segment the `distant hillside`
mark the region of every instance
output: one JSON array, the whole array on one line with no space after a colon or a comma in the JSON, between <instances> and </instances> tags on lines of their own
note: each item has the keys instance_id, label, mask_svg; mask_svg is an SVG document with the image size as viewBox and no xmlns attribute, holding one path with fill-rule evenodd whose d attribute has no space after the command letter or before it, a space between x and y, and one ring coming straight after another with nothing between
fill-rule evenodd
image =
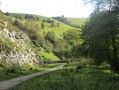
<instances>
[{"instance_id":1,"label":"distant hillside","mask_svg":"<svg viewBox=\"0 0 119 90\"><path fill-rule=\"evenodd\" d=\"M89 19L87 18L67 18L67 21L71 22L72 24L80 26L80 27L85 24L85 22Z\"/></svg>"},{"instance_id":2,"label":"distant hillside","mask_svg":"<svg viewBox=\"0 0 119 90\"><path fill-rule=\"evenodd\" d=\"M53 61L64 60L64 59L72 57L72 48L76 45L80 44L82 41L80 39L80 29L70 26L59 21L54 19L42 16L29 14L13 13L5 13L5 17L9 17L13 19L9 21L10 27L8 28L12 28L12 26L16 27L23 32L25 32L29 37L33 44L32 46L37 53L40 59L40 60L45 61Z\"/></svg>"},{"instance_id":3,"label":"distant hillside","mask_svg":"<svg viewBox=\"0 0 119 90\"><path fill-rule=\"evenodd\" d=\"M64 33L70 29L78 29L76 28L75 28L66 24L65 24L60 21L50 18L38 15L30 14L16 13L5 13L5 15L14 17L14 18L18 19L22 22L24 23L24 22L28 21L32 22L32 21L36 24L40 23L38 24L40 25L38 25L40 30L42 29L44 30L40 32L44 33L47 33L49 31L53 31L57 34L56 37L61 38L63 38L63 33Z\"/></svg>"},{"instance_id":4,"label":"distant hillside","mask_svg":"<svg viewBox=\"0 0 119 90\"><path fill-rule=\"evenodd\" d=\"M85 18L68 18L63 16L60 16L56 17L52 17L52 18L62 22L66 24L77 28L81 28L81 26L85 24L85 22L89 19Z\"/></svg>"}]
</instances>

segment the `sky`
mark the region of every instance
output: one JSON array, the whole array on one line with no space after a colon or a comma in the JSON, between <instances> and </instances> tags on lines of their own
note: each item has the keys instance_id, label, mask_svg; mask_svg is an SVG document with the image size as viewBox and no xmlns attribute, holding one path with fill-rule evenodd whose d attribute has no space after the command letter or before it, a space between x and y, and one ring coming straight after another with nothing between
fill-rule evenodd
<instances>
[{"instance_id":1,"label":"sky","mask_svg":"<svg viewBox=\"0 0 119 90\"><path fill-rule=\"evenodd\" d=\"M4 12L8 12L23 13L35 14L49 17L57 16L61 16L64 15L66 17L80 17L80 18L84 17L88 17L93 10L93 7L90 5L85 5L83 1L84 0L0 0L0 2L2 2L1 6L0 4L0 9Z\"/></svg>"}]
</instances>

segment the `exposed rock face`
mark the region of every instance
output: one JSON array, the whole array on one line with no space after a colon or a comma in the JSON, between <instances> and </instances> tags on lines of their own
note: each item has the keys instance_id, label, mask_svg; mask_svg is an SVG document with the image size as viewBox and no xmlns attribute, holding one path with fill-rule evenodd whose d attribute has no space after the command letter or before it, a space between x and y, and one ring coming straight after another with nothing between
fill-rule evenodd
<instances>
[{"instance_id":1,"label":"exposed rock face","mask_svg":"<svg viewBox=\"0 0 119 90\"><path fill-rule=\"evenodd\" d=\"M7 63L12 64L16 64L21 66L25 64L27 64L31 66L34 64L39 64L39 60L36 54L33 49L32 49L30 45L31 45L31 41L30 40L25 33L21 32L22 31L18 32L14 31L11 32L7 29L3 29L5 30L0 30L0 40L3 42L9 42L13 44L6 43L10 45L7 45L7 49L4 45L2 47L2 43L0 47L0 48L4 48L2 49L0 49L0 60L2 60L6 62ZM9 41L6 41L7 40ZM10 46L11 45L13 46ZM7 50L8 49L10 50Z\"/></svg>"}]
</instances>

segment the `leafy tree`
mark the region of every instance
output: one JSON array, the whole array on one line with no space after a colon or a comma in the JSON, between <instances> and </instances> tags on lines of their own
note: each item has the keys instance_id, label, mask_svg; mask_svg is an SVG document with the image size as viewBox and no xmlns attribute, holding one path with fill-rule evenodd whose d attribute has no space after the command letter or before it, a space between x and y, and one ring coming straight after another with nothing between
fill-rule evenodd
<instances>
[{"instance_id":1,"label":"leafy tree","mask_svg":"<svg viewBox=\"0 0 119 90\"><path fill-rule=\"evenodd\" d=\"M24 17L20 15L16 15L15 18L18 19L23 20L24 18Z\"/></svg>"},{"instance_id":2,"label":"leafy tree","mask_svg":"<svg viewBox=\"0 0 119 90\"><path fill-rule=\"evenodd\" d=\"M52 27L56 26L54 25L56 24L52 22L50 25Z\"/></svg>"},{"instance_id":3,"label":"leafy tree","mask_svg":"<svg viewBox=\"0 0 119 90\"><path fill-rule=\"evenodd\" d=\"M55 32L51 31L47 32L47 33L45 37L47 39L52 43L54 43L56 40Z\"/></svg>"},{"instance_id":4,"label":"leafy tree","mask_svg":"<svg viewBox=\"0 0 119 90\"><path fill-rule=\"evenodd\" d=\"M115 72L119 71L119 67L118 54L118 25L119 27L118 23L119 7L119 0L103 0L103 1L101 0L85 0L90 2L91 1L91 3L95 3L96 9L100 13L93 13L91 17L89 22L87 23L83 29L84 29L85 35L86 36L88 37L85 37L85 41L88 40L89 46L90 51L94 51L94 48L97 49L95 53L90 53L90 56L94 58L95 58L95 60L99 59L103 59L104 61L104 59L108 60L108 61L111 65L112 70L117 71ZM105 9L107 11L104 11L104 7ZM100 55L102 57L97 57ZM101 11L101 14L100 12ZM98 50L100 51L97 51Z\"/></svg>"},{"instance_id":5,"label":"leafy tree","mask_svg":"<svg viewBox=\"0 0 119 90\"><path fill-rule=\"evenodd\" d=\"M70 29L72 30L68 30L64 35L64 39L68 41L71 45L78 44L80 41L80 34L79 30L75 29Z\"/></svg>"},{"instance_id":6,"label":"leafy tree","mask_svg":"<svg viewBox=\"0 0 119 90\"><path fill-rule=\"evenodd\" d=\"M117 47L118 43L117 42L118 38L118 34L117 31L118 33L117 23L117 19L116 15L115 15L108 11L105 11L101 12L94 12L91 16L89 22L87 22L85 26L84 26L82 30L83 30L83 35L82 39L83 38L85 42L83 43L87 43L85 45L85 47L88 47L89 52L89 56L93 58L96 64L100 65L103 61L106 61L111 64L112 69L115 71L117 71L119 63L118 62L118 54Z\"/></svg>"},{"instance_id":7,"label":"leafy tree","mask_svg":"<svg viewBox=\"0 0 119 90\"><path fill-rule=\"evenodd\" d=\"M47 23L51 23L52 21L52 20L48 18L47 21Z\"/></svg>"},{"instance_id":8,"label":"leafy tree","mask_svg":"<svg viewBox=\"0 0 119 90\"><path fill-rule=\"evenodd\" d=\"M5 15L9 16L9 14L10 13L6 12Z\"/></svg>"},{"instance_id":9,"label":"leafy tree","mask_svg":"<svg viewBox=\"0 0 119 90\"><path fill-rule=\"evenodd\" d=\"M24 26L22 22L20 20L16 19L13 24L15 26L16 26L21 29L24 30Z\"/></svg>"},{"instance_id":10,"label":"leafy tree","mask_svg":"<svg viewBox=\"0 0 119 90\"><path fill-rule=\"evenodd\" d=\"M100 11L105 10L110 10L115 7L118 7L119 0L84 0L85 3L89 3L93 4L96 10L102 10Z\"/></svg>"},{"instance_id":11,"label":"leafy tree","mask_svg":"<svg viewBox=\"0 0 119 90\"><path fill-rule=\"evenodd\" d=\"M35 15L31 15L27 14L25 15L25 19L31 19L37 21L41 20L40 19L39 16ZM21 16L21 15L20 14L20 16Z\"/></svg>"},{"instance_id":12,"label":"leafy tree","mask_svg":"<svg viewBox=\"0 0 119 90\"><path fill-rule=\"evenodd\" d=\"M47 22L47 20L46 19L42 19L42 22Z\"/></svg>"},{"instance_id":13,"label":"leafy tree","mask_svg":"<svg viewBox=\"0 0 119 90\"><path fill-rule=\"evenodd\" d=\"M34 21L35 17L32 15L27 15L29 14L25 15L25 19L33 19Z\"/></svg>"},{"instance_id":14,"label":"leafy tree","mask_svg":"<svg viewBox=\"0 0 119 90\"><path fill-rule=\"evenodd\" d=\"M67 19L63 16L58 16L60 17L52 17L52 18L60 21L64 23L66 20Z\"/></svg>"},{"instance_id":15,"label":"leafy tree","mask_svg":"<svg viewBox=\"0 0 119 90\"><path fill-rule=\"evenodd\" d=\"M68 49L68 45L69 45L67 41L65 40L58 39L57 41L56 39L56 43L55 41L54 46L53 53L57 56L62 60L65 58L68 58L69 57L68 54L66 54L69 50Z\"/></svg>"},{"instance_id":16,"label":"leafy tree","mask_svg":"<svg viewBox=\"0 0 119 90\"><path fill-rule=\"evenodd\" d=\"M60 23L58 23L57 22L56 27L60 27Z\"/></svg>"},{"instance_id":17,"label":"leafy tree","mask_svg":"<svg viewBox=\"0 0 119 90\"><path fill-rule=\"evenodd\" d=\"M42 30L43 29L45 28L45 24L43 23L41 23Z\"/></svg>"},{"instance_id":18,"label":"leafy tree","mask_svg":"<svg viewBox=\"0 0 119 90\"><path fill-rule=\"evenodd\" d=\"M38 17L36 17L36 21L40 21L40 18Z\"/></svg>"}]
</instances>

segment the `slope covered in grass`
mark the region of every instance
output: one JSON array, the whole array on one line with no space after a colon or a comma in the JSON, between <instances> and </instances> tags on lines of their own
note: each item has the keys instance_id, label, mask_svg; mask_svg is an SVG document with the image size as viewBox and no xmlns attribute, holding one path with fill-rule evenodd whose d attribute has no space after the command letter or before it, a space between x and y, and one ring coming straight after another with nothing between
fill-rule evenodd
<instances>
[{"instance_id":1,"label":"slope covered in grass","mask_svg":"<svg viewBox=\"0 0 119 90\"><path fill-rule=\"evenodd\" d=\"M68 18L63 16L60 16L56 17L52 17L52 18L62 22L73 27L80 28L82 27L82 24L83 26L88 19L89 18Z\"/></svg>"},{"instance_id":2,"label":"slope covered in grass","mask_svg":"<svg viewBox=\"0 0 119 90\"><path fill-rule=\"evenodd\" d=\"M85 22L89 19L87 18L67 18L67 21L71 22L72 24L80 26L80 27L85 24Z\"/></svg>"},{"instance_id":3,"label":"slope covered in grass","mask_svg":"<svg viewBox=\"0 0 119 90\"><path fill-rule=\"evenodd\" d=\"M33 46L41 60L56 60L56 61L61 59L68 58L71 54L72 47L74 47L74 46L79 39L80 42L80 37L76 37L73 35L74 37L70 37L71 33L77 34L75 35L78 36L79 36L80 32L80 29L70 26L59 21L54 19L42 16L29 14L13 13L6 13L4 14L8 16L6 17L11 17L13 18L13 22L12 25L15 26L27 34L30 38L34 45ZM71 40L66 38L66 36L68 36L72 39Z\"/></svg>"}]
</instances>

